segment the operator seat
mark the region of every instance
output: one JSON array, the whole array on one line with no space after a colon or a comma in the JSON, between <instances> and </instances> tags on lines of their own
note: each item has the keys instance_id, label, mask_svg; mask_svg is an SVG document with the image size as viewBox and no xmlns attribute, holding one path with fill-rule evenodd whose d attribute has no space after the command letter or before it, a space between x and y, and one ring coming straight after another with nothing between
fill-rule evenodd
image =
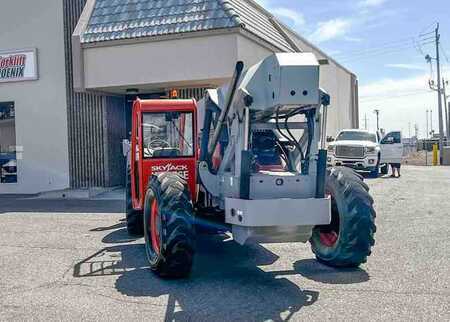
<instances>
[{"instance_id":1,"label":"operator seat","mask_svg":"<svg viewBox=\"0 0 450 322\"><path fill-rule=\"evenodd\" d=\"M275 135L272 131L262 131L260 132L254 132L252 136L252 151L255 158L255 170L258 172L263 171L267 171L282 172L287 171L284 163L282 159L281 154L280 148L277 144L277 139Z\"/></svg>"}]
</instances>

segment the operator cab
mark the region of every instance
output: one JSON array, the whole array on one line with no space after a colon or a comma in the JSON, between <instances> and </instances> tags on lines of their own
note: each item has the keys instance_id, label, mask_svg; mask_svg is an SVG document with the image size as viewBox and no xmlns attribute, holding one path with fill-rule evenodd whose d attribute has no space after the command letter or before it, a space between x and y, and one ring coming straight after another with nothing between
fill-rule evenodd
<instances>
[{"instance_id":1,"label":"operator cab","mask_svg":"<svg viewBox=\"0 0 450 322\"><path fill-rule=\"evenodd\" d=\"M166 172L175 172L188 183L192 196L196 194L196 162L197 158L196 127L197 108L195 100L143 100L137 99L134 103L133 107L131 149L131 156L130 165L132 193L132 204L134 209L143 209L145 192L151 176Z\"/></svg>"}]
</instances>

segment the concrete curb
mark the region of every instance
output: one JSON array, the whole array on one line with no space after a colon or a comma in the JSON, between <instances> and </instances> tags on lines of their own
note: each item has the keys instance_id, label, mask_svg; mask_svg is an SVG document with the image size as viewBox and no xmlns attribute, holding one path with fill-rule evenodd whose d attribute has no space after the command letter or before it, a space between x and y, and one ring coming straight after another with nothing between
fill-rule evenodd
<instances>
[{"instance_id":1,"label":"concrete curb","mask_svg":"<svg viewBox=\"0 0 450 322\"><path fill-rule=\"evenodd\" d=\"M37 195L34 199L55 200L90 200L94 199L113 200L120 200L124 199L122 187L113 187L109 188L93 187L95 188L71 189L66 189L53 191L43 192Z\"/></svg>"}]
</instances>

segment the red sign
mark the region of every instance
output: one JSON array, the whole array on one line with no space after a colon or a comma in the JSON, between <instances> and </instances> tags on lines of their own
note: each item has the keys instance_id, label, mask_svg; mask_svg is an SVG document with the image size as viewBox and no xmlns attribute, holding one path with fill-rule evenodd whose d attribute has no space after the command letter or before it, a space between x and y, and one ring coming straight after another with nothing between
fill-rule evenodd
<instances>
[{"instance_id":1,"label":"red sign","mask_svg":"<svg viewBox=\"0 0 450 322\"><path fill-rule=\"evenodd\" d=\"M31 50L6 51L0 52L0 82L9 82L29 80L37 80L37 68L36 49L29 49Z\"/></svg>"},{"instance_id":2,"label":"red sign","mask_svg":"<svg viewBox=\"0 0 450 322\"><path fill-rule=\"evenodd\" d=\"M13 55L8 57L4 57L0 56L0 79L19 78L24 78L25 66L27 57L24 55L18 54L20 55Z\"/></svg>"}]
</instances>

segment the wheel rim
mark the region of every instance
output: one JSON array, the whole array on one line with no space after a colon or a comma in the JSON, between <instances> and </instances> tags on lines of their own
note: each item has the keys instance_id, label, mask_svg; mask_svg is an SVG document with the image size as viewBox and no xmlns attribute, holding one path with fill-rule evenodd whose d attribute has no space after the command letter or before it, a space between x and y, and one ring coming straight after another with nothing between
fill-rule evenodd
<instances>
[{"instance_id":1,"label":"wheel rim","mask_svg":"<svg viewBox=\"0 0 450 322\"><path fill-rule=\"evenodd\" d=\"M338 236L336 232L333 231L328 233L326 232L321 232L320 235L320 240L322 244L328 247L332 247L335 245L338 238Z\"/></svg>"},{"instance_id":2,"label":"wheel rim","mask_svg":"<svg viewBox=\"0 0 450 322\"><path fill-rule=\"evenodd\" d=\"M154 200L152 204L150 223L151 241L154 252L159 255L160 251L160 228L161 224L160 217L158 213L158 206L156 200Z\"/></svg>"},{"instance_id":3,"label":"wheel rim","mask_svg":"<svg viewBox=\"0 0 450 322\"><path fill-rule=\"evenodd\" d=\"M327 247L334 247L339 239L340 224L339 215L339 211L336 202L333 197L329 194L327 194L327 197L330 197L332 202L331 217L331 222L329 225L323 226L320 229L319 236L321 244Z\"/></svg>"}]
</instances>

